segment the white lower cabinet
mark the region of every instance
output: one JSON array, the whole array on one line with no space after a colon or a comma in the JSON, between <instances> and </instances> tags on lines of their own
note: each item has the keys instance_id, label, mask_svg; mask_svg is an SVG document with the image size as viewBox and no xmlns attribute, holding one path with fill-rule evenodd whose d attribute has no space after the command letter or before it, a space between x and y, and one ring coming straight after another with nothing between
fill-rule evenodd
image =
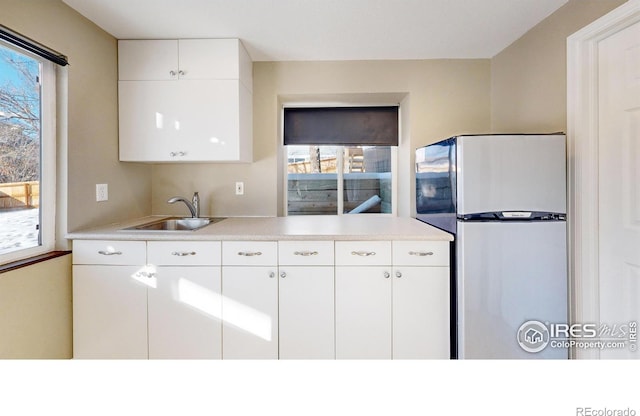
<instances>
[{"instance_id":1,"label":"white lower cabinet","mask_svg":"<svg viewBox=\"0 0 640 416\"><path fill-rule=\"evenodd\" d=\"M336 267L336 358L392 359L449 358L449 288L448 243L444 242L425 246L423 242L409 242L393 243L393 257L391 241L386 246L377 242L336 242L336 257L340 263ZM380 265L387 262L394 264Z\"/></svg>"},{"instance_id":2,"label":"white lower cabinet","mask_svg":"<svg viewBox=\"0 0 640 416\"><path fill-rule=\"evenodd\" d=\"M277 266L277 242L260 242L224 241L222 245L222 256L223 260L222 279L223 359L278 359L278 289Z\"/></svg>"},{"instance_id":3,"label":"white lower cabinet","mask_svg":"<svg viewBox=\"0 0 640 416\"><path fill-rule=\"evenodd\" d=\"M175 359L222 359L221 320L221 300L220 267L207 266L161 266L156 268L155 287L148 288L148 327L149 359Z\"/></svg>"},{"instance_id":4,"label":"white lower cabinet","mask_svg":"<svg viewBox=\"0 0 640 416\"><path fill-rule=\"evenodd\" d=\"M223 345L223 359L278 359L278 289L277 268L273 266L222 266L222 287Z\"/></svg>"},{"instance_id":5,"label":"white lower cabinet","mask_svg":"<svg viewBox=\"0 0 640 416\"><path fill-rule=\"evenodd\" d=\"M73 242L73 358L89 358L96 359L111 358L120 359L131 358L136 359L147 358L147 285L140 278L145 265L146 255L146 243L137 241L82 241Z\"/></svg>"},{"instance_id":6,"label":"white lower cabinet","mask_svg":"<svg viewBox=\"0 0 640 416\"><path fill-rule=\"evenodd\" d=\"M135 278L141 266L99 265L73 265L73 358L104 359L108 358L119 359L147 359L147 287Z\"/></svg>"},{"instance_id":7,"label":"white lower cabinet","mask_svg":"<svg viewBox=\"0 0 640 416\"><path fill-rule=\"evenodd\" d=\"M449 358L449 242L333 241L224 241L74 241L73 290L73 345L75 358L326 359Z\"/></svg>"},{"instance_id":8,"label":"white lower cabinet","mask_svg":"<svg viewBox=\"0 0 640 416\"><path fill-rule=\"evenodd\" d=\"M336 277L336 357L343 359L392 359L392 310L391 281L390 277L391 267L377 266L336 266Z\"/></svg>"},{"instance_id":9,"label":"white lower cabinet","mask_svg":"<svg viewBox=\"0 0 640 416\"><path fill-rule=\"evenodd\" d=\"M221 358L220 242L163 242L75 241L74 245L73 294L74 358L132 358L136 359L155 358Z\"/></svg>"},{"instance_id":10,"label":"white lower cabinet","mask_svg":"<svg viewBox=\"0 0 640 416\"><path fill-rule=\"evenodd\" d=\"M393 268L392 303L393 329L393 359L418 359L427 358L446 359L450 357L450 328L449 269L445 267L409 267L397 266Z\"/></svg>"},{"instance_id":11,"label":"white lower cabinet","mask_svg":"<svg viewBox=\"0 0 640 416\"><path fill-rule=\"evenodd\" d=\"M332 266L284 266L280 268L279 291L279 359L335 359L334 334L334 271Z\"/></svg>"},{"instance_id":12,"label":"white lower cabinet","mask_svg":"<svg viewBox=\"0 0 640 416\"><path fill-rule=\"evenodd\" d=\"M334 241L280 241L278 249L279 279L279 359L335 359L334 280Z\"/></svg>"},{"instance_id":13,"label":"white lower cabinet","mask_svg":"<svg viewBox=\"0 0 640 416\"><path fill-rule=\"evenodd\" d=\"M148 326L149 358L156 359L220 359L222 344L221 315L221 242L187 241L148 241L147 246L147 255L148 267L153 276L148 287Z\"/></svg>"}]
</instances>

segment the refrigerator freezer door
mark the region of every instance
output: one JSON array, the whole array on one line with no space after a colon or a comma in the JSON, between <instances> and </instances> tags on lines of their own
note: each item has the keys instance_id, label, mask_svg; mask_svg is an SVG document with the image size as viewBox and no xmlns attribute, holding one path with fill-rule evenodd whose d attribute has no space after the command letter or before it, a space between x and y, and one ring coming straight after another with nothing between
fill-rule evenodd
<instances>
[{"instance_id":1,"label":"refrigerator freezer door","mask_svg":"<svg viewBox=\"0 0 640 416\"><path fill-rule=\"evenodd\" d=\"M568 350L563 348L552 348L550 344L542 351L535 353L524 352L517 341L517 331L525 321L535 320L545 323L567 323L568 316L567 293L566 225L564 221L543 222L459 222L457 240L457 270L458 358L516 358L520 359L543 358L568 359Z\"/></svg>"},{"instance_id":2,"label":"refrigerator freezer door","mask_svg":"<svg viewBox=\"0 0 640 416\"><path fill-rule=\"evenodd\" d=\"M457 153L457 215L491 212L513 211L566 213L566 155L564 135L494 135L490 136L458 136Z\"/></svg>"}]
</instances>

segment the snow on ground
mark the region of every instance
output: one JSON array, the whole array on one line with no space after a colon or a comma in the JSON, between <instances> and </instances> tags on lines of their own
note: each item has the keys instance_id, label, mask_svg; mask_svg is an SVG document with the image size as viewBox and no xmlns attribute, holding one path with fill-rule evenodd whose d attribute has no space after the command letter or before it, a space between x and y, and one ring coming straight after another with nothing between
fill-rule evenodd
<instances>
[{"instance_id":1,"label":"snow on ground","mask_svg":"<svg viewBox=\"0 0 640 416\"><path fill-rule=\"evenodd\" d=\"M4 254L18 249L22 249L36 246L39 244L38 239L39 232L37 228L39 221L39 209L0 210L0 254Z\"/></svg>"}]
</instances>

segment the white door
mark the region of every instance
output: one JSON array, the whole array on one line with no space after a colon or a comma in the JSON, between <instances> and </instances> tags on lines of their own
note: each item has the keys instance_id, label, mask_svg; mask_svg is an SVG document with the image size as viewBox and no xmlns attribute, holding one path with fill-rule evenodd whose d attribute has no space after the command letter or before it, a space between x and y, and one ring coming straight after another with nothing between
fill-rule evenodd
<instances>
[{"instance_id":1,"label":"white door","mask_svg":"<svg viewBox=\"0 0 640 416\"><path fill-rule=\"evenodd\" d=\"M278 359L278 280L276 276L277 267L232 266L222 268L223 359Z\"/></svg>"},{"instance_id":2,"label":"white door","mask_svg":"<svg viewBox=\"0 0 640 416\"><path fill-rule=\"evenodd\" d=\"M334 268L330 266L286 266L279 269L279 358L284 359L335 359L334 326Z\"/></svg>"},{"instance_id":3,"label":"white door","mask_svg":"<svg viewBox=\"0 0 640 416\"><path fill-rule=\"evenodd\" d=\"M74 358L109 359L146 359L148 354L147 347L147 285L136 277L140 267L130 266L73 265L73 346Z\"/></svg>"},{"instance_id":4,"label":"white door","mask_svg":"<svg viewBox=\"0 0 640 416\"><path fill-rule=\"evenodd\" d=\"M383 266L338 266L335 271L336 333L336 358L343 359L392 359L392 319L391 268Z\"/></svg>"},{"instance_id":5,"label":"white door","mask_svg":"<svg viewBox=\"0 0 640 416\"><path fill-rule=\"evenodd\" d=\"M221 359L221 322L220 267L187 267L183 266L169 267L157 267L156 278L156 287L148 289L148 320L149 358L182 359L188 358L211 359Z\"/></svg>"},{"instance_id":6,"label":"white door","mask_svg":"<svg viewBox=\"0 0 640 416\"><path fill-rule=\"evenodd\" d=\"M399 266L393 269L393 297L392 306L393 324L393 359L448 359L450 355L450 311L449 282L450 276L448 267L431 267Z\"/></svg>"},{"instance_id":7,"label":"white door","mask_svg":"<svg viewBox=\"0 0 640 416\"><path fill-rule=\"evenodd\" d=\"M636 23L599 43L599 144L599 263L600 323L610 326L627 324L631 321L640 321L640 199L640 23ZM620 349L607 348L601 351L601 358L640 358L636 348L632 344Z\"/></svg>"}]
</instances>

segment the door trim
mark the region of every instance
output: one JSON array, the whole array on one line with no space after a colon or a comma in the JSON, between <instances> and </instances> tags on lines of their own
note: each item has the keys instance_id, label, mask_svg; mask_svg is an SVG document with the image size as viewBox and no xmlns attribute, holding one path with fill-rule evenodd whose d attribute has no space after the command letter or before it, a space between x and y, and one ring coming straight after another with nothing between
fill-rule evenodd
<instances>
[{"instance_id":1,"label":"door trim","mask_svg":"<svg viewBox=\"0 0 640 416\"><path fill-rule=\"evenodd\" d=\"M599 323L599 237L598 233L599 199L598 185L599 164L598 107L599 103L598 90L598 46L599 42L640 21L640 0L630 0L567 38L567 134L568 156L568 235L569 246L570 306L569 314L571 323ZM599 350L572 351L571 358L600 358Z\"/></svg>"}]
</instances>

